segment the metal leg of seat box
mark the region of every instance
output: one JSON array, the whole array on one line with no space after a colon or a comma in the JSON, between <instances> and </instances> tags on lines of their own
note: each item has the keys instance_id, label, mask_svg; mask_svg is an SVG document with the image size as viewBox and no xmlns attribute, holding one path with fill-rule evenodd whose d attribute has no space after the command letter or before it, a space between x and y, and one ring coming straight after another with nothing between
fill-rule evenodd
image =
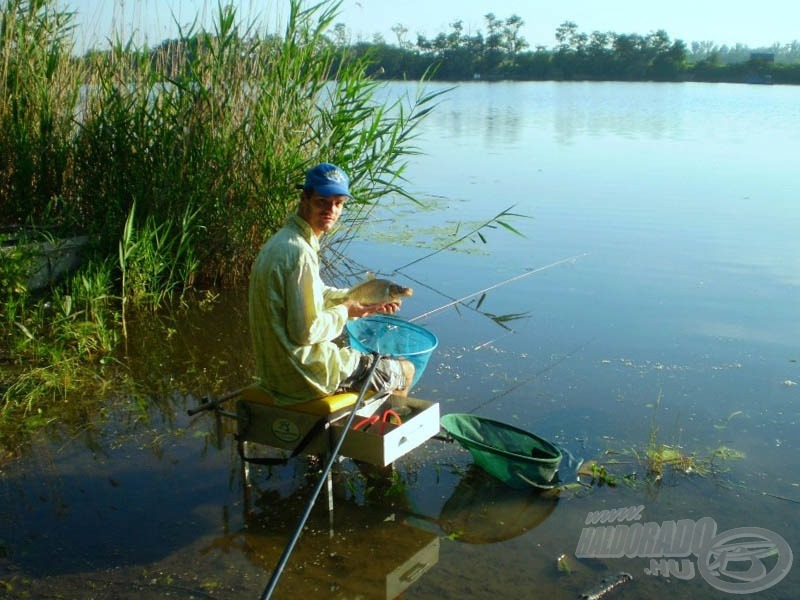
<instances>
[{"instance_id":1,"label":"metal leg of seat box","mask_svg":"<svg viewBox=\"0 0 800 600\"><path fill-rule=\"evenodd\" d=\"M333 480L332 469L329 469L326 477L327 481L326 481L328 501L329 521L329 536L332 540L334 536L334 507L333 484ZM329 426L328 429L328 455L332 456L335 444L333 431L333 427Z\"/></svg>"},{"instance_id":2,"label":"metal leg of seat box","mask_svg":"<svg viewBox=\"0 0 800 600\"><path fill-rule=\"evenodd\" d=\"M329 470L327 476L327 491L328 499L329 521L329 537L332 539L334 536L334 504L333 493L332 472L333 471Z\"/></svg>"},{"instance_id":3,"label":"metal leg of seat box","mask_svg":"<svg viewBox=\"0 0 800 600\"><path fill-rule=\"evenodd\" d=\"M243 467L243 478L244 484L248 487L250 487L250 462L245 460L240 460ZM241 450L244 455L246 455L246 448L247 440L239 440L237 443L241 445Z\"/></svg>"},{"instance_id":4,"label":"metal leg of seat box","mask_svg":"<svg viewBox=\"0 0 800 600\"><path fill-rule=\"evenodd\" d=\"M250 514L250 496L249 473L249 468L245 461L239 461L240 467L240 474L242 483L243 507L245 515ZM245 443L241 440L237 439L236 442L237 446Z\"/></svg>"}]
</instances>

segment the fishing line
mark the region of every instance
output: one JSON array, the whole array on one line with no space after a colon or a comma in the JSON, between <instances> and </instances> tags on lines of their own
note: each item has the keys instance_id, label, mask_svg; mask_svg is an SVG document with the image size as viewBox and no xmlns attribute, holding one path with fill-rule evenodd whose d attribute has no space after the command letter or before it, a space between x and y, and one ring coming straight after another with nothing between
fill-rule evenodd
<instances>
[{"instance_id":1,"label":"fishing line","mask_svg":"<svg viewBox=\"0 0 800 600\"><path fill-rule=\"evenodd\" d=\"M470 349L472 351L476 351L493 344L503 338L515 333L517 332L513 330L511 330L499 337L496 337L485 342L479 344L475 346Z\"/></svg>"},{"instance_id":2,"label":"fishing line","mask_svg":"<svg viewBox=\"0 0 800 600\"><path fill-rule=\"evenodd\" d=\"M467 412L471 414L507 395L553 369L582 350L587 346L594 341L594 337L576 347L556 360L545 366L528 377L523 379L492 397L488 400L476 406Z\"/></svg>"},{"instance_id":3,"label":"fishing line","mask_svg":"<svg viewBox=\"0 0 800 600\"><path fill-rule=\"evenodd\" d=\"M413 322L429 316L452 306L459 304L463 304L464 301L518 280L568 262L574 262L578 259L589 255L589 253L583 253L556 261L547 265L530 270L507 279L490 286L457 299L453 299L449 302L443 305L421 314L408 321Z\"/></svg>"},{"instance_id":4,"label":"fishing line","mask_svg":"<svg viewBox=\"0 0 800 600\"><path fill-rule=\"evenodd\" d=\"M426 288L452 301L457 304L458 300L444 293L438 289L404 273L403 276L418 286ZM467 304L461 304L466 308L484 316L491 318L491 316L479 309L480 302L477 307ZM409 320L413 321L421 318L426 315L422 315ZM514 330L509 328L512 333Z\"/></svg>"}]
</instances>

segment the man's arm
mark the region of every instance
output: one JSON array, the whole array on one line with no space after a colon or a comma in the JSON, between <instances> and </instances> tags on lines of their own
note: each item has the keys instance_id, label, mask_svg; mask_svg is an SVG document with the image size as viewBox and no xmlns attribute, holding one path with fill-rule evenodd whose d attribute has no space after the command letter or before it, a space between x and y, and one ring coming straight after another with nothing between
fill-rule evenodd
<instances>
[{"instance_id":1,"label":"man's arm","mask_svg":"<svg viewBox=\"0 0 800 600\"><path fill-rule=\"evenodd\" d=\"M341 332L348 318L348 309L341 303L326 307L324 296L324 287L316 271L316 265L302 260L297 269L290 275L285 284L287 330L291 340L298 345L310 345L335 339Z\"/></svg>"}]
</instances>

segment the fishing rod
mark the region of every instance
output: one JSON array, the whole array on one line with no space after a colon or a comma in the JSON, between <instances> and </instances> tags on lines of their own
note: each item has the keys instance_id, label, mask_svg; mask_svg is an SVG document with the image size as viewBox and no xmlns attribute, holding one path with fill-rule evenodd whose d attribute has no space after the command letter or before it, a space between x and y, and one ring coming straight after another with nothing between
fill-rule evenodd
<instances>
[{"instance_id":1,"label":"fishing rod","mask_svg":"<svg viewBox=\"0 0 800 600\"><path fill-rule=\"evenodd\" d=\"M215 399L211 399L208 396L201 398L201 405L195 408L187 410L187 415L192 416L202 411L211 410L215 410L223 403L241 394L247 388L244 387L239 389L229 392Z\"/></svg>"},{"instance_id":2,"label":"fishing rod","mask_svg":"<svg viewBox=\"0 0 800 600\"><path fill-rule=\"evenodd\" d=\"M372 377L381 357L378 353L373 352L374 360L366 376L364 384L343 428L342 433L337 441L316 485L291 538L284 550L261 597L261 600L268 600L274 591L280 577L309 517L315 502L327 480L333 465L336 461L347 433L351 427L357 412L360 408Z\"/></svg>"},{"instance_id":3,"label":"fishing rod","mask_svg":"<svg viewBox=\"0 0 800 600\"><path fill-rule=\"evenodd\" d=\"M582 253L577 255L571 256L517 275L480 290L457 299L451 299L450 302L421 314L409 320L411 322L417 321L455 305L460 304L469 299L500 287L507 284L518 280L554 267L567 262L573 262L580 258L587 256L590 253Z\"/></svg>"}]
</instances>

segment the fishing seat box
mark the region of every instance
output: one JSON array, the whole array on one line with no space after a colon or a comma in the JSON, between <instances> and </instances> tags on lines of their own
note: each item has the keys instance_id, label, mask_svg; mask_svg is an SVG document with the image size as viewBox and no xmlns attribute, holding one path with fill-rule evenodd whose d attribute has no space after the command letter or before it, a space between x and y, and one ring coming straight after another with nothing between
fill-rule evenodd
<instances>
[{"instance_id":1,"label":"fishing seat box","mask_svg":"<svg viewBox=\"0 0 800 600\"><path fill-rule=\"evenodd\" d=\"M298 452L305 454L327 454L333 449L341 436L358 396L354 393L343 393L304 403L278 406L266 391L255 383L243 390L236 403L236 414L238 426L237 437L241 442L251 442L294 452L301 444L306 443ZM371 417L379 420L374 425L348 431L340 451L342 456L379 466L387 466L440 432L438 403L410 397L388 395L380 398L374 397L365 400L353 420L353 425ZM388 423L383 431L381 417L387 409L406 415L400 424Z\"/></svg>"}]
</instances>

